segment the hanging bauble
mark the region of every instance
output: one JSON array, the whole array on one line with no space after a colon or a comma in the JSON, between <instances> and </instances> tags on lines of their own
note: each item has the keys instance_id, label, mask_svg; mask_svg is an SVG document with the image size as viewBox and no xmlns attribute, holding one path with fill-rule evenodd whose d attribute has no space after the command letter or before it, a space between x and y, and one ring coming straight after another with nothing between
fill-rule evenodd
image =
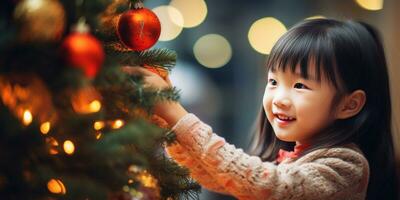
<instances>
[{"instance_id":1,"label":"hanging bauble","mask_svg":"<svg viewBox=\"0 0 400 200\"><path fill-rule=\"evenodd\" d=\"M100 68L103 63L105 55L103 48L100 42L95 37L90 34L86 25L84 25L84 22L80 22L72 33L67 36L64 40L61 49L62 56L67 63L72 66L80 68L84 71L85 75L89 78L94 78L98 72Z\"/></svg>"},{"instance_id":2,"label":"hanging bauble","mask_svg":"<svg viewBox=\"0 0 400 200\"><path fill-rule=\"evenodd\" d=\"M65 12L63 7L58 0L23 0L19 2L14 11L14 18L18 24L19 32L19 39L23 42L28 42L37 41L42 42L55 41L61 38L64 31L65 25Z\"/></svg>"},{"instance_id":3,"label":"hanging bauble","mask_svg":"<svg viewBox=\"0 0 400 200\"><path fill-rule=\"evenodd\" d=\"M148 9L143 7L139 6L139 8L130 10L122 14L119 19L117 28L117 32L119 37L123 44L133 50L138 51L142 51L148 49L154 45L158 41L161 31L161 25L159 20L155 13Z\"/></svg>"}]
</instances>

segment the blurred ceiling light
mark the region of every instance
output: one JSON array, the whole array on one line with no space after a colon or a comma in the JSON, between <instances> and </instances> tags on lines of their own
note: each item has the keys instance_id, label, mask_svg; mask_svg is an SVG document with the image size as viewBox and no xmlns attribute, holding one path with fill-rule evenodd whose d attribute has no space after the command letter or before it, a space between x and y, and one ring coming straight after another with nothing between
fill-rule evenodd
<instances>
[{"instance_id":1,"label":"blurred ceiling light","mask_svg":"<svg viewBox=\"0 0 400 200\"><path fill-rule=\"evenodd\" d=\"M232 50L231 46L227 40L223 36L216 34L209 34L203 36L197 40L193 48L194 54L199 63L209 68L218 68L223 66L228 63L232 56Z\"/></svg>"},{"instance_id":2,"label":"blurred ceiling light","mask_svg":"<svg viewBox=\"0 0 400 200\"><path fill-rule=\"evenodd\" d=\"M248 34L248 38L251 45L257 52L264 54L269 54L273 46L276 42L287 30L284 24L282 23L278 20L272 17L268 17L257 20L251 26Z\"/></svg>"},{"instance_id":3,"label":"blurred ceiling light","mask_svg":"<svg viewBox=\"0 0 400 200\"><path fill-rule=\"evenodd\" d=\"M367 10L374 10L372 11L380 10L384 7L383 6L384 1L382 0L356 0L357 4L363 8Z\"/></svg>"},{"instance_id":4,"label":"blurred ceiling light","mask_svg":"<svg viewBox=\"0 0 400 200\"><path fill-rule=\"evenodd\" d=\"M154 7L153 11L158 17L160 21L161 25L161 32L159 40L162 41L167 41L172 40L178 36L181 32L182 31L184 22L183 17L179 10L174 7L170 6L160 6L155 8Z\"/></svg>"},{"instance_id":5,"label":"blurred ceiling light","mask_svg":"<svg viewBox=\"0 0 400 200\"><path fill-rule=\"evenodd\" d=\"M187 28L191 28L197 26L203 22L207 15L207 6L205 1L203 0L171 0L170 5L178 9L182 14L184 21L184 27ZM172 17L171 19L177 24L180 24L179 20L176 20L178 19Z\"/></svg>"},{"instance_id":6,"label":"blurred ceiling light","mask_svg":"<svg viewBox=\"0 0 400 200\"><path fill-rule=\"evenodd\" d=\"M318 19L324 19L327 17L320 15L314 15L316 16L312 16L305 18L305 20Z\"/></svg>"}]
</instances>

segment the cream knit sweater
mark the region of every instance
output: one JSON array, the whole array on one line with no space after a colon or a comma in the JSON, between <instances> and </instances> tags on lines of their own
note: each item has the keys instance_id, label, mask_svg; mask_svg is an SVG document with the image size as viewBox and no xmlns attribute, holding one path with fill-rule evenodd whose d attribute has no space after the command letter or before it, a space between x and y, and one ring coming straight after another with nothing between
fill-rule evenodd
<instances>
[{"instance_id":1,"label":"cream knit sweater","mask_svg":"<svg viewBox=\"0 0 400 200\"><path fill-rule=\"evenodd\" d=\"M210 126L202 122L194 114L186 114L172 129L177 135L177 143L166 148L168 154L180 164L190 169L192 177L204 187L210 190L231 195L242 200L290 200L358 200L365 199L367 189L369 172L368 162L356 147L343 147L320 149L311 152L295 160L289 158L277 165L270 162L262 162L259 157L251 156L230 144L226 143L224 139L214 134Z\"/></svg>"}]
</instances>

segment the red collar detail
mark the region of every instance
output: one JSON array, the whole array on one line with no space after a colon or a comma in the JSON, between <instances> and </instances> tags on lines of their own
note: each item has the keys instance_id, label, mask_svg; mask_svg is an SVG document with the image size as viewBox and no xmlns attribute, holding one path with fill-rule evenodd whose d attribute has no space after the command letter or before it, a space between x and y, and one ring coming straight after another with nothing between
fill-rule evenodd
<instances>
[{"instance_id":1,"label":"red collar detail","mask_svg":"<svg viewBox=\"0 0 400 200\"><path fill-rule=\"evenodd\" d=\"M299 144L294 147L294 151L288 151L281 149L279 150L278 155L276 160L279 164L280 163L284 160L288 158L297 158L301 153L302 152L310 146L309 144Z\"/></svg>"}]
</instances>

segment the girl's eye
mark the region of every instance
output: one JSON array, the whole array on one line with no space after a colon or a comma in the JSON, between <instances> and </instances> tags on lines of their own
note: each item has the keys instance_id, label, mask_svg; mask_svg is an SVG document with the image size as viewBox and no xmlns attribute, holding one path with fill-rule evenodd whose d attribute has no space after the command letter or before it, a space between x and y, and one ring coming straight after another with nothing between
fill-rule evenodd
<instances>
[{"instance_id":1,"label":"girl's eye","mask_svg":"<svg viewBox=\"0 0 400 200\"><path fill-rule=\"evenodd\" d=\"M301 83L296 83L294 86L294 88L301 89L309 89L307 86Z\"/></svg>"},{"instance_id":2,"label":"girl's eye","mask_svg":"<svg viewBox=\"0 0 400 200\"><path fill-rule=\"evenodd\" d=\"M273 79L269 79L268 82L270 85L276 86L277 85L277 81Z\"/></svg>"}]
</instances>

